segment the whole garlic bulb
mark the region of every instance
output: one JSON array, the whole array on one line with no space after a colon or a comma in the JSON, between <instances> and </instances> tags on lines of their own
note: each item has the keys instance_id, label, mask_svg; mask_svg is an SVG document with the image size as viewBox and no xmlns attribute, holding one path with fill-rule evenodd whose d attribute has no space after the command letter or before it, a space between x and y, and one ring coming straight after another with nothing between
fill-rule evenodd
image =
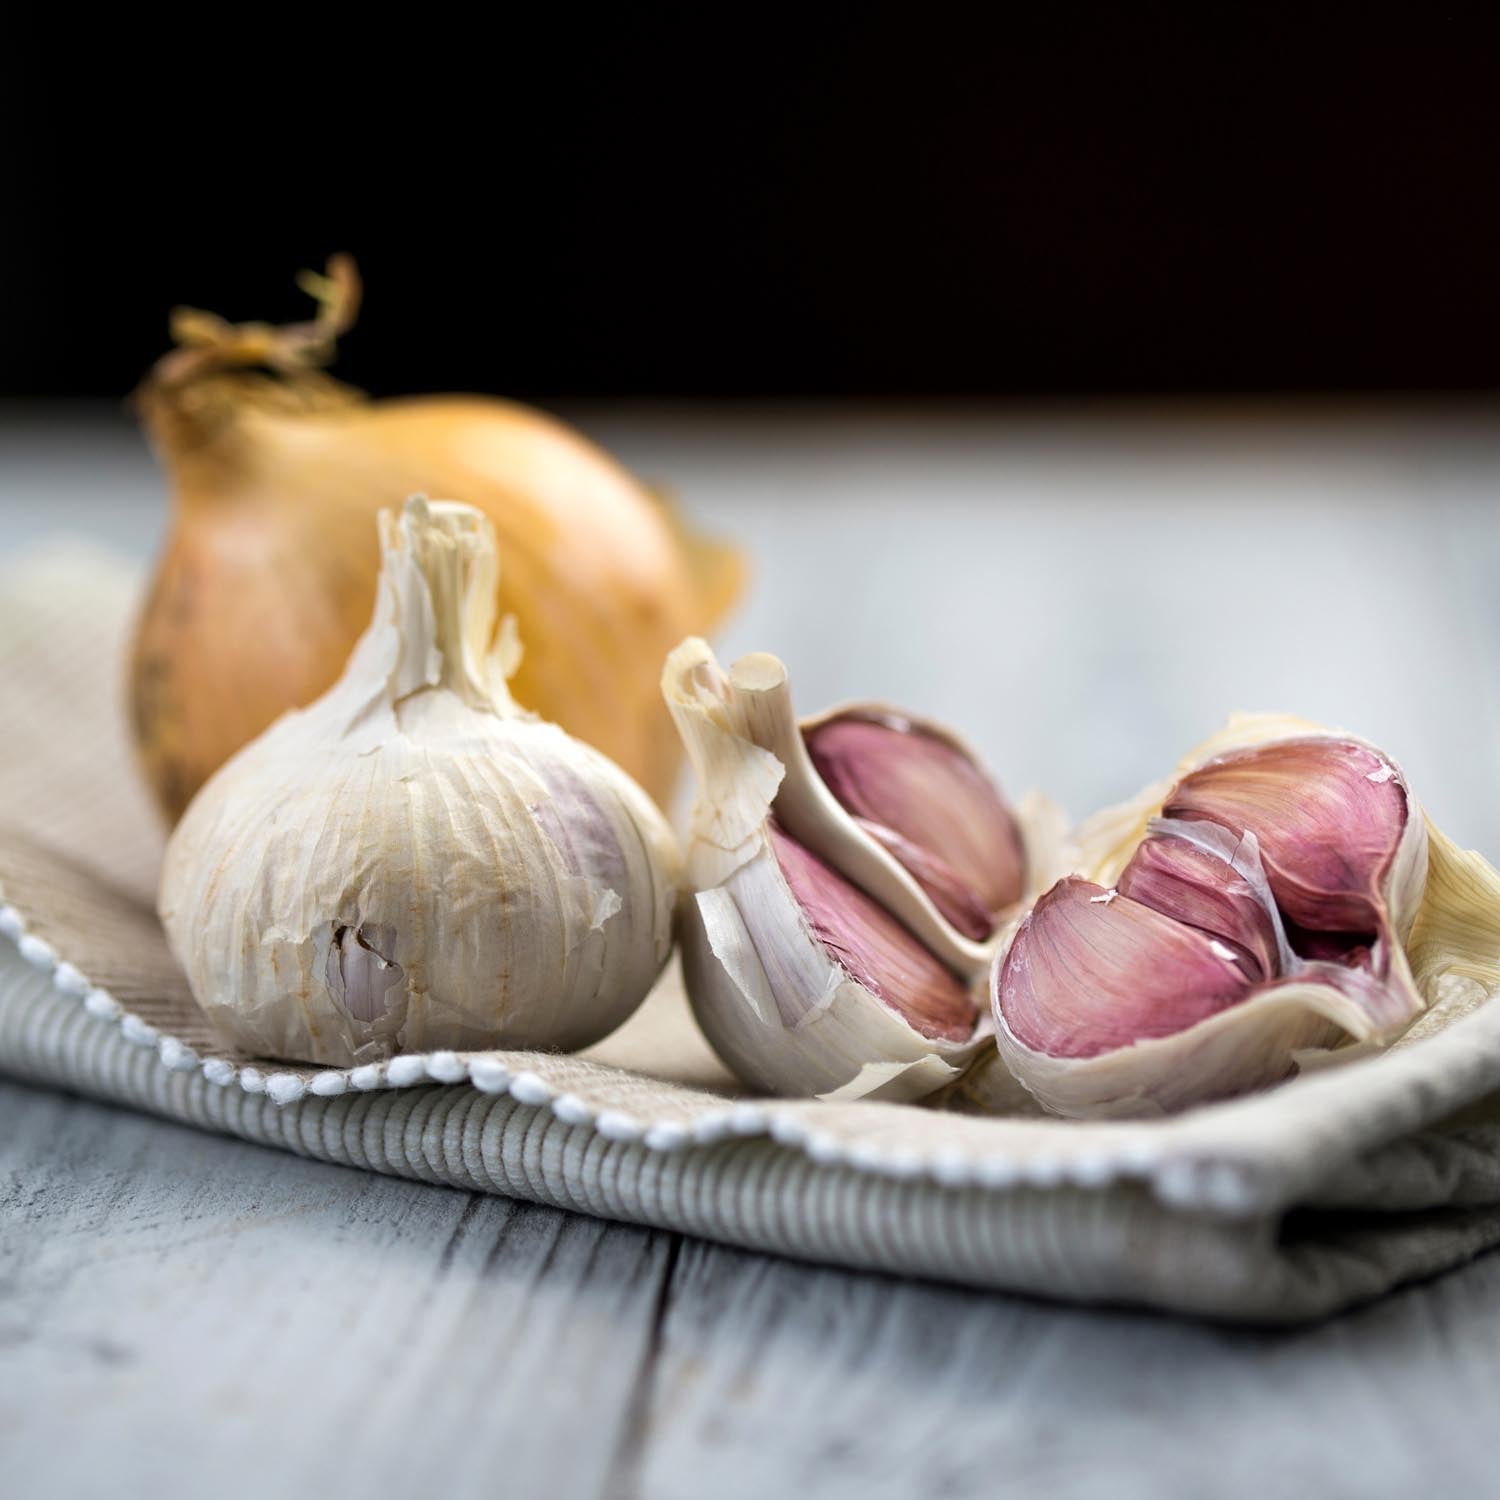
<instances>
[{"instance_id":1,"label":"whole garlic bulb","mask_svg":"<svg viewBox=\"0 0 1500 1500\"><path fill-rule=\"evenodd\" d=\"M506 1047L576 1049L599 1039L626 1018L645 996L669 956L679 859L670 830L648 796L608 758L516 706L504 685L520 654L510 617L496 634L498 557L492 523L470 506L415 498L379 519L383 558L374 616L337 684L308 707L285 715L227 762L198 793L168 844L160 891L160 917L199 1004L228 1043L261 1055L347 1067L406 1051Z\"/></svg>"},{"instance_id":2,"label":"whole garlic bulb","mask_svg":"<svg viewBox=\"0 0 1500 1500\"><path fill-rule=\"evenodd\" d=\"M880 705L853 705L798 724L783 663L766 653L744 657L726 674L703 641L689 638L667 659L662 689L698 778L681 926L684 978L697 1019L716 1052L748 1083L777 1094L905 1100L920 1098L955 1079L989 1041L989 1024L976 990L1003 920L1022 898L1048 881L1056 859L1045 854L1052 821L1039 803L1014 816L970 752L946 731Z\"/></svg>"},{"instance_id":3,"label":"whole garlic bulb","mask_svg":"<svg viewBox=\"0 0 1500 1500\"><path fill-rule=\"evenodd\" d=\"M1277 715L1246 715L1186 757L1171 780L1151 786L1130 803L1097 816L1079 832L1080 874L1062 880L1039 899L994 967L992 992L1000 1057L1047 1108L1073 1117L1155 1114L1273 1084L1295 1070L1298 1054L1359 1043L1384 1044L1402 1033L1427 1005L1406 951L1427 897L1431 832L1402 772L1387 755L1357 738Z\"/></svg>"}]
</instances>

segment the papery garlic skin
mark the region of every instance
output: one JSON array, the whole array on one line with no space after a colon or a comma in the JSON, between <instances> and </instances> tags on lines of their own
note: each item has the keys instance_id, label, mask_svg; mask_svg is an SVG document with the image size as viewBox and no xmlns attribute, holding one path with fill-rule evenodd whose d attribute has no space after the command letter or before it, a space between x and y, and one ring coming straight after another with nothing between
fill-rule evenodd
<instances>
[{"instance_id":1,"label":"papery garlic skin","mask_svg":"<svg viewBox=\"0 0 1500 1500\"><path fill-rule=\"evenodd\" d=\"M383 565L375 615L339 682L309 708L285 715L216 773L194 800L168 845L160 896L161 918L199 1004L227 1042L250 1053L337 1066L353 1066L404 1051L582 1047L608 1033L639 1005L669 956L679 860L669 827L645 792L604 756L514 706L504 685L517 653L513 635L496 629L496 552L492 526L468 506L413 499L400 515L381 514Z\"/></svg>"},{"instance_id":2,"label":"papery garlic skin","mask_svg":"<svg viewBox=\"0 0 1500 1500\"><path fill-rule=\"evenodd\" d=\"M771 1093L839 1098L917 1099L953 1080L988 1042L988 1015L971 996L993 950L952 927L911 869L837 801L812 764L803 732L823 720L798 722L792 708L786 670L774 657L753 654L724 671L701 640L690 639L670 655L663 676L663 691L699 780L689 841L681 939L685 980L698 1022L717 1052L741 1078ZM1039 876L1056 865L1047 810L1036 809L1033 865ZM802 881L821 882L802 903L791 888ZM869 707L834 714L877 712Z\"/></svg>"},{"instance_id":3,"label":"papery garlic skin","mask_svg":"<svg viewBox=\"0 0 1500 1500\"><path fill-rule=\"evenodd\" d=\"M1428 827L1398 765L1367 743L1293 719L1246 715L1183 761L1174 777L1090 821L1079 834L1081 880L1067 882L1041 898L993 969L991 994L999 1051L1007 1066L1046 1107L1061 1114L1094 1117L1159 1113L1265 1086L1294 1072L1299 1052L1359 1042L1386 1044L1408 1027L1428 1002L1414 982L1404 947L1422 902L1428 867ZM1073 992L1046 971L1049 965L1077 970ZM1087 1037L1061 1033L1073 1005ZM1173 843L1173 836L1201 846L1190 852Z\"/></svg>"}]
</instances>

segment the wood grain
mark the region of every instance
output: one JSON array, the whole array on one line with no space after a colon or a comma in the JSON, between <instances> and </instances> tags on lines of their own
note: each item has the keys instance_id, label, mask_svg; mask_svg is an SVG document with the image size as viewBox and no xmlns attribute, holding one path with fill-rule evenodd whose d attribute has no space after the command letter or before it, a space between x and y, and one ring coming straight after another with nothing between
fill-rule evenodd
<instances>
[{"instance_id":1,"label":"wood grain","mask_svg":"<svg viewBox=\"0 0 1500 1500\"><path fill-rule=\"evenodd\" d=\"M128 1494L195 1495L210 1474L235 1492L335 1493L420 1488L438 1478L457 1493L481 1493L521 1473L570 1493L595 1493L631 1442L631 1396L653 1343L655 1306L673 1254L668 1239L550 1210L323 1166L8 1084L0 1088L0 1157L5 1175L0 1264L5 1283L3 1400L6 1466L18 1494L86 1494L102 1475L129 1466Z\"/></svg>"},{"instance_id":2,"label":"wood grain","mask_svg":"<svg viewBox=\"0 0 1500 1500\"><path fill-rule=\"evenodd\" d=\"M502 1492L692 1500L800 1493L864 1499L1016 1493L1064 1497L1493 1494L1490 1425L1500 1400L1500 1256L1306 1333L1261 1335L1125 1313L1090 1312L795 1265L525 1205L332 1168L18 1085L0 1084L0 1438L8 1494L199 1496L404 1493L438 1487L451 1500Z\"/></svg>"}]
</instances>

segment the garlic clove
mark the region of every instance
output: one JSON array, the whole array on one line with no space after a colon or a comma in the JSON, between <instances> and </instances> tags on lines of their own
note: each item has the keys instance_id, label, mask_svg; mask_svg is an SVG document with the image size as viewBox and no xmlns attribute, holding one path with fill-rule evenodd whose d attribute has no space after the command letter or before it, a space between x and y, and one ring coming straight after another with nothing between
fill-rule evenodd
<instances>
[{"instance_id":1,"label":"garlic clove","mask_svg":"<svg viewBox=\"0 0 1500 1500\"><path fill-rule=\"evenodd\" d=\"M772 823L767 827L771 846L780 872L815 936L851 976L925 1037L965 1043L974 1033L978 1006L961 981L942 965L914 937L877 904Z\"/></svg>"},{"instance_id":2,"label":"garlic clove","mask_svg":"<svg viewBox=\"0 0 1500 1500\"><path fill-rule=\"evenodd\" d=\"M1256 834L1273 893L1288 922L1311 933L1374 934L1384 925L1384 904L1379 885L1392 862L1410 816L1405 788L1394 766L1376 750L1348 740L1297 739L1220 756L1183 778L1164 801L1165 816L1185 820L1201 818Z\"/></svg>"},{"instance_id":3,"label":"garlic clove","mask_svg":"<svg viewBox=\"0 0 1500 1500\"><path fill-rule=\"evenodd\" d=\"M1229 1098L1280 1082L1295 1071L1301 1055L1327 1052L1351 1037L1360 1042L1374 1036L1358 1005L1327 984L1287 982L1247 990L1243 997L1176 1033L1141 1039L1085 1057L1058 1055L1027 1045L1001 1020L995 1037L1001 1062L1046 1110L1075 1119L1149 1118L1173 1113L1202 1103Z\"/></svg>"},{"instance_id":4,"label":"garlic clove","mask_svg":"<svg viewBox=\"0 0 1500 1500\"><path fill-rule=\"evenodd\" d=\"M1045 894L1023 921L998 972L998 1002L1010 1034L1025 1047L1055 1058L1088 1058L1144 1040L1176 1034L1244 999L1254 984L1241 962L1244 951L1120 893L1071 876Z\"/></svg>"},{"instance_id":5,"label":"garlic clove","mask_svg":"<svg viewBox=\"0 0 1500 1500\"><path fill-rule=\"evenodd\" d=\"M1278 928L1259 954L1272 968L1256 979L1245 970L1250 951L1111 889L1072 876L1041 898L991 976L997 1047L1003 1064L1048 1110L1073 1117L1127 1117L1162 1113L1274 1084L1294 1071L1300 1054L1378 1038L1410 1018L1403 988L1362 970L1305 962L1287 949ZM1223 892L1242 897L1234 882L1175 848L1146 855L1135 890L1202 919L1244 935L1260 928L1239 899L1225 906ZM1223 831L1196 844L1156 832L1150 844L1182 843L1210 859L1222 849L1226 865L1260 903L1269 893L1253 847ZM1208 896L1199 898L1184 889L1200 866L1207 876Z\"/></svg>"},{"instance_id":6,"label":"garlic clove","mask_svg":"<svg viewBox=\"0 0 1500 1500\"><path fill-rule=\"evenodd\" d=\"M396 1013L396 1026L404 1016L406 1002L404 969L385 955L395 950L396 934L388 925L379 923L354 926L335 924L327 959L325 980L331 997L358 1023L372 1024Z\"/></svg>"},{"instance_id":7,"label":"garlic clove","mask_svg":"<svg viewBox=\"0 0 1500 1500\"><path fill-rule=\"evenodd\" d=\"M1153 834L1141 844L1115 885L1119 894L1206 935L1232 950L1247 981L1258 982L1282 970L1286 942L1262 871L1253 835L1246 835L1247 845L1229 831L1210 823L1176 823L1162 819L1152 823ZM1217 843L1205 842L1211 836L1217 836Z\"/></svg>"},{"instance_id":8,"label":"garlic clove","mask_svg":"<svg viewBox=\"0 0 1500 1500\"><path fill-rule=\"evenodd\" d=\"M1354 736L1331 732L1307 720L1278 714L1235 714L1224 728L1182 758L1171 777L1144 788L1135 798L1089 817L1076 831L1073 851L1078 872L1107 885L1114 883L1146 834L1151 819L1170 812L1179 788L1205 769L1221 764L1232 769L1265 752L1287 746L1339 743L1362 748L1378 758L1369 771L1382 779L1366 783L1371 786L1397 785L1405 800L1406 813L1395 852L1379 883L1395 937L1405 937L1422 897L1426 876L1426 822L1404 775L1392 759ZM1268 875L1277 852L1265 847L1267 830L1257 829ZM1205 808L1199 815L1233 828L1233 815L1216 817Z\"/></svg>"},{"instance_id":9,"label":"garlic clove","mask_svg":"<svg viewBox=\"0 0 1500 1500\"><path fill-rule=\"evenodd\" d=\"M915 1100L956 1079L980 1047L986 1031L982 1015L970 1041L958 1044L922 1034L894 1007L882 1001L850 974L833 950L814 931L767 841L719 883L684 898L679 928L684 981L698 1023L717 1053L746 1083L772 1094L845 1098L879 1097L899 1101Z\"/></svg>"},{"instance_id":10,"label":"garlic clove","mask_svg":"<svg viewBox=\"0 0 1500 1500\"><path fill-rule=\"evenodd\" d=\"M848 712L816 722L804 735L809 755L823 781L840 805L910 872L944 917L968 938L983 942L995 929L1000 913L1019 901L1025 889L1025 854L1016 820L976 761L958 746L903 717Z\"/></svg>"},{"instance_id":11,"label":"garlic clove","mask_svg":"<svg viewBox=\"0 0 1500 1500\"><path fill-rule=\"evenodd\" d=\"M798 723L784 663L766 653L751 653L724 672L705 643L695 638L683 643L669 658L663 680L669 703L712 705L707 723L698 712L691 730L675 708L673 713L685 742L692 732L700 739L700 788L694 811L695 827L704 819L733 822L733 840L722 825L711 838L696 837L689 856L697 864L693 882L701 888L736 862L735 842L751 836L765 805L756 799L769 792L780 827L880 903L954 972L974 975L988 966L995 937L977 942L947 920L930 893L889 846L899 842L890 832L877 839L866 823L846 810L819 774L807 742L823 722L852 717L908 723L929 738L943 741L978 767L977 759L949 732L882 705L847 707ZM1017 812L1025 872L1025 893L1039 894L1068 864L1055 810L1044 798L1031 794ZM1015 831L1007 824L998 860L1004 862Z\"/></svg>"}]
</instances>

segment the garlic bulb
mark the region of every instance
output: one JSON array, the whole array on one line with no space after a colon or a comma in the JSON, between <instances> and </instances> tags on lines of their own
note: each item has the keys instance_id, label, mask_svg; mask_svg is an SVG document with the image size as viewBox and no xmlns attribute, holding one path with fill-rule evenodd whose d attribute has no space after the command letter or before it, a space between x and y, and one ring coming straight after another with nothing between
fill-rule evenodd
<instances>
[{"instance_id":1,"label":"garlic bulb","mask_svg":"<svg viewBox=\"0 0 1500 1500\"><path fill-rule=\"evenodd\" d=\"M669 828L646 794L606 757L514 705L504 682L519 656L511 619L496 634L498 561L493 526L473 507L415 499L379 517L383 559L374 617L337 683L306 709L289 713L225 764L198 793L168 844L160 894L160 917L200 1005L228 1043L257 1054L346 1067L410 1050L585 1046L617 1026L643 999L668 957L679 860Z\"/></svg>"},{"instance_id":2,"label":"garlic bulb","mask_svg":"<svg viewBox=\"0 0 1500 1500\"><path fill-rule=\"evenodd\" d=\"M1081 874L1061 881L1038 900L993 970L992 997L1001 1059L1047 1108L1068 1115L1123 1115L1160 1112L1265 1086L1289 1075L1303 1050L1388 1041L1400 1034L1426 1006L1406 953L1428 886L1430 831L1398 765L1366 742L1295 720L1246 715L1185 759L1172 783L1154 785L1129 804L1102 814L1079 832Z\"/></svg>"},{"instance_id":3,"label":"garlic bulb","mask_svg":"<svg viewBox=\"0 0 1500 1500\"><path fill-rule=\"evenodd\" d=\"M1039 801L1014 816L970 752L945 730L879 705L847 706L798 725L783 663L765 653L742 658L725 674L704 641L689 638L667 659L662 689L698 778L681 934L684 975L697 1020L720 1056L747 1082L774 1093L914 1100L953 1080L988 1041L989 1024L975 993L1003 919L1025 894L1050 878L1058 835Z\"/></svg>"}]
</instances>

